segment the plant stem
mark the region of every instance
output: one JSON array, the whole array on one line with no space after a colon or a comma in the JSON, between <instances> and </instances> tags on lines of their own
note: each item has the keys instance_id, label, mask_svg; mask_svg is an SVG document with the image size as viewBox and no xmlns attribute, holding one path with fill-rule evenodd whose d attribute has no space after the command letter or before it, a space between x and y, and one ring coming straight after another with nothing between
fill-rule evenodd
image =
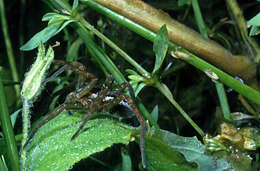
<instances>
[{"instance_id":1,"label":"plant stem","mask_svg":"<svg viewBox=\"0 0 260 171\"><path fill-rule=\"evenodd\" d=\"M229 11L232 18L235 22L234 26L235 26L238 36L241 37L249 52L250 52L250 56L253 58L255 58L255 62L259 62L260 58L260 50L258 45L252 38L248 36L248 33L246 21L240 8L236 0L227 0L226 3Z\"/></svg>"},{"instance_id":2,"label":"plant stem","mask_svg":"<svg viewBox=\"0 0 260 171\"><path fill-rule=\"evenodd\" d=\"M233 121L231 115L230 116L230 111L227 99L225 90L223 84L217 81L216 81L215 85L217 90L217 92L219 99L221 107L224 117L226 121L231 122ZM195 16L197 24L199 28L200 32L201 33L203 37L208 38L208 35L206 30L206 26L203 19L199 6L198 2L197 0L193 0L192 3L193 9Z\"/></svg>"},{"instance_id":3,"label":"plant stem","mask_svg":"<svg viewBox=\"0 0 260 171\"><path fill-rule=\"evenodd\" d=\"M199 30L203 37L208 38L207 29L206 31L206 26L202 17L202 16L198 2L198 0L192 0L191 3L192 1L192 5L196 21L197 21L197 25L199 29Z\"/></svg>"},{"instance_id":4,"label":"plant stem","mask_svg":"<svg viewBox=\"0 0 260 171\"><path fill-rule=\"evenodd\" d=\"M2 0L0 0L0 8L1 16L2 28L4 36L6 47L8 58L12 73L13 80L16 82L19 82L18 71L17 73L16 65L15 61L12 47L8 31L8 27L5 14L4 1ZM17 99L20 99L20 86L18 83L16 86L15 84L15 88Z\"/></svg>"},{"instance_id":5,"label":"plant stem","mask_svg":"<svg viewBox=\"0 0 260 171\"><path fill-rule=\"evenodd\" d=\"M168 99L171 103L182 115L191 125L200 135L202 137L206 136L205 135L205 133L200 128L189 116L182 108L174 99L165 86L163 86L158 80L154 86Z\"/></svg>"},{"instance_id":6,"label":"plant stem","mask_svg":"<svg viewBox=\"0 0 260 171\"><path fill-rule=\"evenodd\" d=\"M143 76L149 76L149 73L135 61L126 53L121 49L113 42L104 35L101 33L91 25L83 18L81 18L80 21L84 26L95 34L106 43L119 54L127 61L139 71Z\"/></svg>"},{"instance_id":7,"label":"plant stem","mask_svg":"<svg viewBox=\"0 0 260 171\"><path fill-rule=\"evenodd\" d=\"M169 47L174 50L173 51L177 49L182 52L186 54L187 54L188 58L181 58L198 69L204 72L205 70L209 69L218 75L220 81L229 87L246 97L253 102L259 105L260 105L260 93L252 88L242 83L235 79L231 76L220 70L214 66L210 64L184 49L170 42L169 43ZM105 15L111 19L125 26L129 29L135 32L145 38L151 41L153 41L156 35L156 34L151 31L132 21L123 16L116 13L104 7L93 1L87 1L85 0L81 2L83 2L92 8Z\"/></svg>"},{"instance_id":8,"label":"plant stem","mask_svg":"<svg viewBox=\"0 0 260 171\"><path fill-rule=\"evenodd\" d=\"M104 14L110 18L113 14L108 12L107 8L113 11L118 13L116 17L123 22L128 22L127 19L139 24L146 28L155 33L159 30L162 25L166 24L167 26L169 40L179 45L174 47L180 46L186 49L207 61L219 67L232 74L240 77L249 82L255 80L256 72L256 68L253 64L248 58L239 56L234 56L228 51L220 45L213 41L208 39L206 39L199 34L184 25L173 19L168 15L162 11L154 8L150 6L142 1L116 0L97 0L93 1L89 0L80 0L84 3L90 7ZM131 26L129 24L125 26L131 30ZM105 11L103 6L107 7Z\"/></svg>"},{"instance_id":9,"label":"plant stem","mask_svg":"<svg viewBox=\"0 0 260 171\"><path fill-rule=\"evenodd\" d=\"M215 83L219 99L221 108L222 110L222 112L226 121L231 122L233 122L233 120L230 114L230 111L226 95L224 87L222 83L217 82Z\"/></svg>"},{"instance_id":10,"label":"plant stem","mask_svg":"<svg viewBox=\"0 0 260 171\"><path fill-rule=\"evenodd\" d=\"M23 135L21 145L21 167L23 171L25 168L26 159L27 159L26 153L26 149L24 148L23 147L26 142L28 138L29 129L30 125L29 112L30 114L30 107L29 103L25 98L23 101L23 113L22 111L23 115Z\"/></svg>"},{"instance_id":11,"label":"plant stem","mask_svg":"<svg viewBox=\"0 0 260 171\"><path fill-rule=\"evenodd\" d=\"M7 147L7 152L8 158L10 162L10 167L11 165L12 170L19 171L19 161L18 152L15 140L13 129L11 124L11 120L9 114L5 96L4 88L2 83L1 72L2 68L0 68L0 118L2 130L4 135Z\"/></svg>"}]
</instances>

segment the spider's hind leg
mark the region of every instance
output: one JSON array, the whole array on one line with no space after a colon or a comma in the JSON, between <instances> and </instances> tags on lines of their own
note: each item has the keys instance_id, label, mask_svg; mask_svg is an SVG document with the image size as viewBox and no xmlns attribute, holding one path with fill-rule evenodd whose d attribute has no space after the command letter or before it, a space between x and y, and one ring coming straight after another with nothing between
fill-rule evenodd
<instances>
[{"instance_id":1,"label":"spider's hind leg","mask_svg":"<svg viewBox=\"0 0 260 171\"><path fill-rule=\"evenodd\" d=\"M145 140L145 120L138 108L134 93L132 86L127 82L124 82L114 91L113 92L108 94L109 95L115 95L114 99L113 99L103 106L101 107L102 109L102 111L108 111L114 107L115 105L119 104L122 100L126 100L136 115L141 127L140 134L140 147L142 162L142 164L144 168L146 167L146 163L144 150ZM128 95L124 94L123 95L123 90L127 87L128 87L130 95L130 98Z\"/></svg>"}]
</instances>

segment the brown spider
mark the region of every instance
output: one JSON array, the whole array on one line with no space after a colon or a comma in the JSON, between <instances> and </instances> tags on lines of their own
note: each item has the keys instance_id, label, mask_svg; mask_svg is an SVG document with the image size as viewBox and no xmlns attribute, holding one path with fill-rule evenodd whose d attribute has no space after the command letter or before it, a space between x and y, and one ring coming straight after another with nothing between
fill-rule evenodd
<instances>
[{"instance_id":1,"label":"brown spider","mask_svg":"<svg viewBox=\"0 0 260 171\"><path fill-rule=\"evenodd\" d=\"M97 82L98 79L92 74L87 72L85 66L78 62L67 62L60 60L54 60L53 64L64 65L50 77L44 81L43 85L44 84L56 77L61 73L67 69L79 74L80 88L68 94L65 99L64 103L59 106L45 119L39 122L36 126L32 131L23 148L25 148L29 142L38 130L40 128L48 122L60 114L63 110L80 109L89 109L88 113L78 129L74 134L71 139L72 140L76 138L79 134L82 129L87 122L90 116L96 111L100 111L104 112L108 111L118 104L123 100L127 101L127 102L135 113L139 122L141 126L140 137L140 148L143 168L147 167L146 166L144 150L145 136L145 121L143 117L138 110L133 90L131 86L127 81L119 85L114 91L110 92L109 88L113 81L114 80L112 76L108 77L99 92L95 94L90 92ZM128 87L130 93L131 99L127 94L123 94L123 90ZM85 80L91 80L88 82Z\"/></svg>"}]
</instances>

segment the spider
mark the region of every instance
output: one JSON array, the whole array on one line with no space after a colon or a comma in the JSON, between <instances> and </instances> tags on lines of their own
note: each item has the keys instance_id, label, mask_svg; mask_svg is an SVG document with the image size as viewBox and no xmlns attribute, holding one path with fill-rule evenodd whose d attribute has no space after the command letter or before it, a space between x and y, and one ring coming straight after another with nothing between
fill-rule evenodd
<instances>
[{"instance_id":1,"label":"spider","mask_svg":"<svg viewBox=\"0 0 260 171\"><path fill-rule=\"evenodd\" d=\"M52 79L56 77L61 73L66 70L70 70L78 74L79 74L79 88L72 92L67 95L65 100L63 104L59 105L47 118L39 122L31 132L26 142L23 147L24 149L36 133L41 127L54 118L60 114L63 110L80 109L89 109L88 113L81 124L78 129L71 138L71 141L77 137L82 129L89 119L92 114L96 111L107 112L122 101L126 101L132 109L136 115L141 127L140 134L140 148L143 168L147 167L146 166L144 150L145 138L145 120L139 111L136 102L133 89L128 82L124 82L118 86L115 90L109 92L109 89L112 84L114 80L111 75L107 78L100 91L96 93L91 93L91 91L94 87L98 80L96 76L90 73L86 72L86 69L84 65L78 62L67 62L60 60L54 60L53 63L59 65L64 65L50 77L45 80L43 84L45 84ZM130 97L122 92L127 87L130 93Z\"/></svg>"}]
</instances>

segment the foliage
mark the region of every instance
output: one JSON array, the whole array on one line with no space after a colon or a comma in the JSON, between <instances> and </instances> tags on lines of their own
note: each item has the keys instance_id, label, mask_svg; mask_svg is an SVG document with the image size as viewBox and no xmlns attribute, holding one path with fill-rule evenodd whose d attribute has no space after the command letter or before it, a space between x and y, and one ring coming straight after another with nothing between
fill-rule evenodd
<instances>
[{"instance_id":1,"label":"foliage","mask_svg":"<svg viewBox=\"0 0 260 171\"><path fill-rule=\"evenodd\" d=\"M133 87L139 110L147 120L145 144L146 169L142 167L140 150L137 145L140 139L140 127L136 127L137 121L133 112L123 108L119 104L108 113L96 112L75 140L71 141L71 137L80 125L87 112L74 110L64 111L58 116L39 129L28 145L23 149L22 156L23 170L80 170L85 168L99 170L240 170L256 170L260 168L259 161L259 153L256 148L248 149L249 146L259 147L260 142L259 121L259 101L260 93L252 88L257 82L257 75L252 76L251 84L247 85L226 74L224 69L212 65L196 56L196 52L190 52L176 44L170 42L168 23L162 24L156 33L112 11L91 0L74 1L58 0L54 1L44 0L42 4L36 6L37 2L21 1L20 11L14 10L14 4L9 2L5 6L1 0L1 18L5 40L9 39L7 30L9 30L13 48L6 43L7 50L6 55L4 50L5 44L1 42L0 47L3 52L0 59L0 84L3 80L5 88L0 87L2 103L7 95L8 104L1 103L4 109L9 108L10 118L7 110L0 110L1 129L0 134L0 170L18 170L16 159L11 161L10 156L18 156L8 151L13 147L23 148L18 144L24 144L27 137L25 133L20 132L23 124L27 129L35 127L38 123L52 112L62 103L68 94L81 86L77 84L80 77L71 71L66 71L45 83L44 79L49 77L58 70L57 66L50 66L53 58L69 61L78 61L84 64L89 72L97 76L100 81L95 87L93 91L101 88L102 81L111 73L118 84L128 80ZM243 35L246 31L234 17L232 9L227 2L228 9L223 8L223 2L203 0L199 2L187 0L169 1L146 0L144 4L149 4L158 9L166 11L173 18L195 30L199 30L202 37L213 39L234 54L245 54L258 62L260 49L253 39L258 40L256 36L259 32L259 2L239 2L239 7L244 10L244 17L248 20L247 24L251 26L249 35ZM29 117L22 122L20 94L14 95L19 83L23 83L22 94L23 100L28 99L30 103L23 103L23 114L26 110ZM21 82L11 81L14 74L19 75ZM229 123L224 130L218 130L224 121ZM3 7L6 7L7 23L3 22L4 14ZM17 66L18 72L13 69L9 70L8 60L7 55L11 66ZM37 60L34 52L28 52L39 47ZM8 127L4 127L3 121L12 123ZM248 68L248 72L240 75L251 74L252 69ZM14 51L14 61L10 55L10 51ZM50 47L45 55L45 49L46 45ZM124 90L126 94L132 94L128 90ZM16 137L11 137L13 131ZM53 45L58 41L59 46ZM32 126L28 120L32 119ZM33 9L38 10L36 15ZM48 24L42 24L46 20ZM252 68L258 69L252 64ZM249 99L243 98L241 94Z\"/></svg>"}]
</instances>

